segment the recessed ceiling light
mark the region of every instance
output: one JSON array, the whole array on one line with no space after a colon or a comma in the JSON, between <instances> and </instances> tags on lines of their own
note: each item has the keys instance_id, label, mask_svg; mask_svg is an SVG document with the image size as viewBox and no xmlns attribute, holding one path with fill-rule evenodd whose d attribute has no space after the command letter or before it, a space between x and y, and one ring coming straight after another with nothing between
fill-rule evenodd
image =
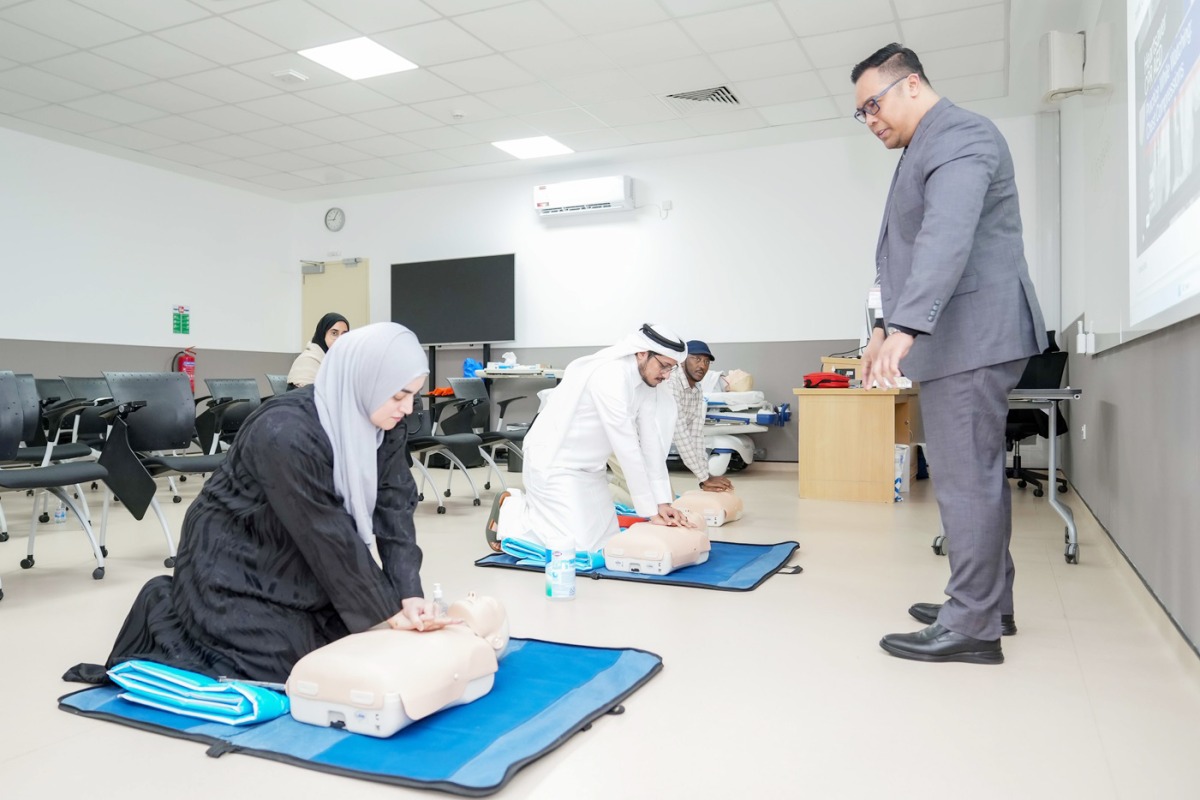
<instances>
[{"instance_id":1,"label":"recessed ceiling light","mask_svg":"<svg viewBox=\"0 0 1200 800\"><path fill-rule=\"evenodd\" d=\"M526 138L495 142L491 143L496 147L520 159L525 159L572 153L575 151L550 137L544 136Z\"/></svg>"},{"instance_id":2,"label":"recessed ceiling light","mask_svg":"<svg viewBox=\"0 0 1200 800\"><path fill-rule=\"evenodd\" d=\"M298 51L298 54L316 62L351 79L356 80L399 72L418 68L418 66L366 37L362 37L333 44Z\"/></svg>"}]
</instances>

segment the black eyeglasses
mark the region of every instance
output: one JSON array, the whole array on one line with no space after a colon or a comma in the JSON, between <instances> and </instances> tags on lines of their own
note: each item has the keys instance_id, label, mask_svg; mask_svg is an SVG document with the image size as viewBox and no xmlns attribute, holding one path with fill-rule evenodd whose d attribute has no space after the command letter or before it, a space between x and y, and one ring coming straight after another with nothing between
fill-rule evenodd
<instances>
[{"instance_id":1,"label":"black eyeglasses","mask_svg":"<svg viewBox=\"0 0 1200 800\"><path fill-rule=\"evenodd\" d=\"M867 115L874 116L878 114L880 109L879 100L892 88L915 73L910 73L897 79L891 83L882 91L866 100L862 107L856 109L853 116L858 121L865 124Z\"/></svg>"},{"instance_id":2,"label":"black eyeglasses","mask_svg":"<svg viewBox=\"0 0 1200 800\"><path fill-rule=\"evenodd\" d=\"M660 374L663 373L671 374L678 368L678 364L670 365L663 362L657 354L651 354L651 358L657 363L660 369Z\"/></svg>"}]
</instances>

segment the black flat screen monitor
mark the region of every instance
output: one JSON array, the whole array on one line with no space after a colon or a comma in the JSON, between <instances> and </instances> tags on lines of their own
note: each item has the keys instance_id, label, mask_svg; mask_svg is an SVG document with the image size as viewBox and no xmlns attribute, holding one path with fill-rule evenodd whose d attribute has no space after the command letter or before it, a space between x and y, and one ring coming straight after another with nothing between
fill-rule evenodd
<instances>
[{"instance_id":1,"label":"black flat screen monitor","mask_svg":"<svg viewBox=\"0 0 1200 800\"><path fill-rule=\"evenodd\" d=\"M513 341L515 337L514 286L514 254L508 254L391 265L391 319L414 331L423 345L478 344Z\"/></svg>"}]
</instances>

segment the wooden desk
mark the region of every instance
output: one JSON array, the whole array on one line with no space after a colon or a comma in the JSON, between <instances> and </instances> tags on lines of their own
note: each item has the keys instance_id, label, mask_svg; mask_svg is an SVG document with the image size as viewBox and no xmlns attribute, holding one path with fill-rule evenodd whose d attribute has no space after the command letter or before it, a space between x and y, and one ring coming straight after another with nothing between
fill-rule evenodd
<instances>
[{"instance_id":1,"label":"wooden desk","mask_svg":"<svg viewBox=\"0 0 1200 800\"><path fill-rule=\"evenodd\" d=\"M797 389L793 390L797 397L796 414L799 442L799 496L803 498L892 503L894 498L895 462L895 444L914 444L914 432L919 430L918 389Z\"/></svg>"}]
</instances>

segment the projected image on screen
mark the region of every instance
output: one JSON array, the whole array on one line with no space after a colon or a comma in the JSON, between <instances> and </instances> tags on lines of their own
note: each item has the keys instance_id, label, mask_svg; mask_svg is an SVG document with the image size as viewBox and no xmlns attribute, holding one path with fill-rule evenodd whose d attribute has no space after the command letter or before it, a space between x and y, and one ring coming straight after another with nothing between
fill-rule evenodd
<instances>
[{"instance_id":1,"label":"projected image on screen","mask_svg":"<svg viewBox=\"0 0 1200 800\"><path fill-rule=\"evenodd\" d=\"M1132 94L1131 154L1130 163L1134 189L1131 207L1130 323L1138 324L1200 292L1200 117L1200 0L1129 0L1129 63Z\"/></svg>"},{"instance_id":2,"label":"projected image on screen","mask_svg":"<svg viewBox=\"0 0 1200 800\"><path fill-rule=\"evenodd\" d=\"M513 341L515 336L514 287L514 255L500 255L399 264L392 264L391 287L391 319L413 330L423 345L480 344Z\"/></svg>"}]
</instances>

